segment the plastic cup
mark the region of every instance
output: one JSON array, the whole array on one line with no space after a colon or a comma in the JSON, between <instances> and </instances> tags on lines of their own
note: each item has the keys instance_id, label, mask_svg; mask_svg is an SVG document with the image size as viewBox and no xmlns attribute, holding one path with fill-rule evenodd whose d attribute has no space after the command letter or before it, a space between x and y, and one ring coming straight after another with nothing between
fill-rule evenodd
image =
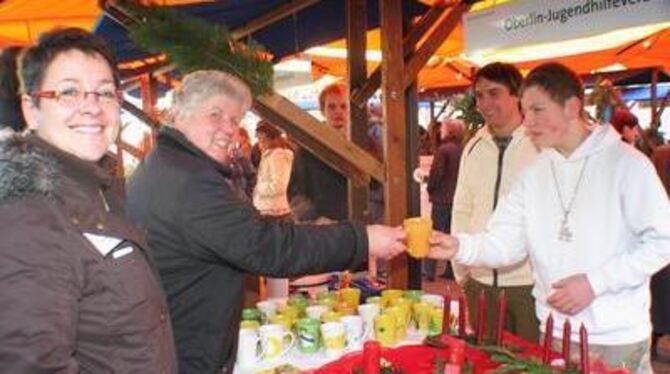
<instances>
[{"instance_id":1,"label":"plastic cup","mask_svg":"<svg viewBox=\"0 0 670 374\"><path fill-rule=\"evenodd\" d=\"M407 235L408 253L411 256L415 258L422 258L426 256L430 249L429 241L432 231L432 222L429 218L416 217L408 218L404 220L403 225Z\"/></svg>"}]
</instances>

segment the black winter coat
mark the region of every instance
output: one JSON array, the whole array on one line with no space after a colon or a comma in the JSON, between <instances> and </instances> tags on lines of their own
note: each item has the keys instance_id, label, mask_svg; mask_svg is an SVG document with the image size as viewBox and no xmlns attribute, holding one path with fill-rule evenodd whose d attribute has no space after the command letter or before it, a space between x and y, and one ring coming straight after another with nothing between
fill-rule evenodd
<instances>
[{"instance_id":1,"label":"black winter coat","mask_svg":"<svg viewBox=\"0 0 670 374\"><path fill-rule=\"evenodd\" d=\"M157 145L135 172L127 184L129 213L140 226L147 230L149 243L152 249L167 296L174 328L181 373L216 373L223 367L231 371L235 356L241 309L243 275L248 272L280 278L348 269L356 266L367 258L367 237L363 226L351 223L323 226L300 225L263 219L249 202L242 198L231 183L229 169L210 158L192 144L178 131L172 128L164 128L158 136Z\"/></svg>"}]
</instances>

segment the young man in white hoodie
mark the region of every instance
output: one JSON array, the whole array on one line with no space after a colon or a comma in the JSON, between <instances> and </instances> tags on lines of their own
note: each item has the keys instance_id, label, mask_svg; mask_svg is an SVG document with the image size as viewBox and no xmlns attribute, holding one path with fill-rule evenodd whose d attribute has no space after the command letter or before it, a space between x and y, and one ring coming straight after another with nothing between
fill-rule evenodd
<instances>
[{"instance_id":1,"label":"young man in white hoodie","mask_svg":"<svg viewBox=\"0 0 670 374\"><path fill-rule=\"evenodd\" d=\"M652 165L644 155L620 140L620 136L608 125L594 125L589 122L583 108L584 99L583 86L575 73L561 64L549 63L535 68L526 78L522 87L522 106L525 116L523 124L530 139L544 151L527 167L495 210L484 231L476 234L449 235L434 233L430 258L451 259L464 264L498 267L529 257L533 267L537 316L543 323L551 313L555 322L553 331L542 330L553 335L555 341L560 340L563 321L569 318L573 326L571 341L579 342L579 327L582 323L588 331L591 353L615 367L625 367L640 373L650 373L648 349L651 330L649 318L649 277L670 261L670 203Z\"/></svg>"}]
</instances>

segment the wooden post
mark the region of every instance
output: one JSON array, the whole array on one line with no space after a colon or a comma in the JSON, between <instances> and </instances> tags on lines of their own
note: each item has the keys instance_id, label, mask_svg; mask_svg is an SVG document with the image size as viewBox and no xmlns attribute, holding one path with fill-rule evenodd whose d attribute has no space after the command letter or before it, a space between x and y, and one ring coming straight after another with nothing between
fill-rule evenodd
<instances>
[{"instance_id":1,"label":"wooden post","mask_svg":"<svg viewBox=\"0 0 670 374\"><path fill-rule=\"evenodd\" d=\"M155 108L157 101L157 96L156 81L151 75L147 73L140 76L140 86L142 102L142 109L145 114L150 118L155 120ZM157 133L158 129L153 127L152 128L152 147L153 147Z\"/></svg>"},{"instance_id":2,"label":"wooden post","mask_svg":"<svg viewBox=\"0 0 670 374\"><path fill-rule=\"evenodd\" d=\"M347 0L347 67L350 95L364 83L367 77L365 54L366 50L366 12L367 0ZM351 218L367 223L369 219L368 201L369 193L368 186L355 186L349 181L348 193L349 197L349 211ZM361 148L365 148L367 143L367 110L350 104L350 140Z\"/></svg>"},{"instance_id":3,"label":"wooden post","mask_svg":"<svg viewBox=\"0 0 670 374\"><path fill-rule=\"evenodd\" d=\"M347 67L349 87L349 98L364 84L367 78L366 54L367 6L367 0L347 0ZM352 218L370 224L369 185L355 186L350 180L348 184L349 206L349 212ZM367 108L354 105L350 105L350 139L357 145L365 149L368 142L368 125ZM376 258L370 256L368 260L368 275L375 278L377 274Z\"/></svg>"},{"instance_id":4,"label":"wooden post","mask_svg":"<svg viewBox=\"0 0 670 374\"><path fill-rule=\"evenodd\" d=\"M406 160L405 99L403 82L404 66L402 24L402 0L385 0L380 3L381 24L382 70L382 88L383 110L385 122L384 151L386 183L384 187L385 196L389 197L385 201L385 220L388 225L399 225L406 216L407 212ZM407 284L407 256L397 256L391 263L388 286L392 288L405 288Z\"/></svg>"},{"instance_id":5,"label":"wooden post","mask_svg":"<svg viewBox=\"0 0 670 374\"><path fill-rule=\"evenodd\" d=\"M650 99L651 120L650 127L654 129L658 128L660 124L660 119L658 116L658 109L657 111L658 103L657 93L658 77L659 69L655 66L651 71Z\"/></svg>"}]
</instances>

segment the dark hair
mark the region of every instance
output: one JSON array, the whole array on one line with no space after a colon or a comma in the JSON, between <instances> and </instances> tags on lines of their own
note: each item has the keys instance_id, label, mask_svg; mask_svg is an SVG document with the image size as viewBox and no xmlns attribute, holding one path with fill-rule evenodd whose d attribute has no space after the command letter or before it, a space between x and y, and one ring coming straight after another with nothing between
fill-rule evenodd
<instances>
[{"instance_id":1,"label":"dark hair","mask_svg":"<svg viewBox=\"0 0 670 374\"><path fill-rule=\"evenodd\" d=\"M610 121L614 128L620 133L622 133L625 127L629 128L633 128L637 127L638 123L638 118L633 114L626 108L617 108L614 112Z\"/></svg>"},{"instance_id":2,"label":"dark hair","mask_svg":"<svg viewBox=\"0 0 670 374\"><path fill-rule=\"evenodd\" d=\"M501 84L506 87L513 96L519 96L519 91L523 78L520 72L514 65L506 63L496 62L486 65L477 71L474 76L473 85L477 83L482 78L493 82Z\"/></svg>"},{"instance_id":3,"label":"dark hair","mask_svg":"<svg viewBox=\"0 0 670 374\"><path fill-rule=\"evenodd\" d=\"M10 47L3 50L0 59L0 127L10 127L16 131L20 131L24 129L26 124L22 114L19 92L19 81L17 73L18 58L23 49L22 47Z\"/></svg>"},{"instance_id":4,"label":"dark hair","mask_svg":"<svg viewBox=\"0 0 670 374\"><path fill-rule=\"evenodd\" d=\"M88 55L101 55L109 65L112 71L115 85L119 87L119 74L116 65L116 61L112 51L101 37L94 35L89 32L79 28L65 28L55 30L42 34L39 39L37 45L28 48L21 60L21 92L28 94L39 90L42 84L48 67L58 55L64 52L72 50L78 50Z\"/></svg>"},{"instance_id":5,"label":"dark hair","mask_svg":"<svg viewBox=\"0 0 670 374\"><path fill-rule=\"evenodd\" d=\"M288 144L282 136L282 132L277 128L268 122L264 120L259 122L256 128L256 134L263 134L267 136L270 141L270 148L274 148L279 147L288 148Z\"/></svg>"},{"instance_id":6,"label":"dark hair","mask_svg":"<svg viewBox=\"0 0 670 374\"><path fill-rule=\"evenodd\" d=\"M256 128L256 133L262 133L266 135L269 139L273 140L282 136L282 132L274 126L269 123L269 122L263 120L261 121L260 121Z\"/></svg>"},{"instance_id":7,"label":"dark hair","mask_svg":"<svg viewBox=\"0 0 670 374\"><path fill-rule=\"evenodd\" d=\"M326 96L333 94L342 96L342 97L346 98L348 93L348 88L346 84L340 82L336 82L331 84L327 86L320 92L319 97L319 106L321 111L323 112L325 108L325 104Z\"/></svg>"},{"instance_id":8,"label":"dark hair","mask_svg":"<svg viewBox=\"0 0 670 374\"><path fill-rule=\"evenodd\" d=\"M559 63L552 62L540 65L533 69L524 80L521 89L521 93L530 87L536 86L541 88L550 96L552 100L562 105L569 99L573 97L578 98L583 104L584 100L584 94L583 83L577 74L567 67Z\"/></svg>"}]
</instances>

